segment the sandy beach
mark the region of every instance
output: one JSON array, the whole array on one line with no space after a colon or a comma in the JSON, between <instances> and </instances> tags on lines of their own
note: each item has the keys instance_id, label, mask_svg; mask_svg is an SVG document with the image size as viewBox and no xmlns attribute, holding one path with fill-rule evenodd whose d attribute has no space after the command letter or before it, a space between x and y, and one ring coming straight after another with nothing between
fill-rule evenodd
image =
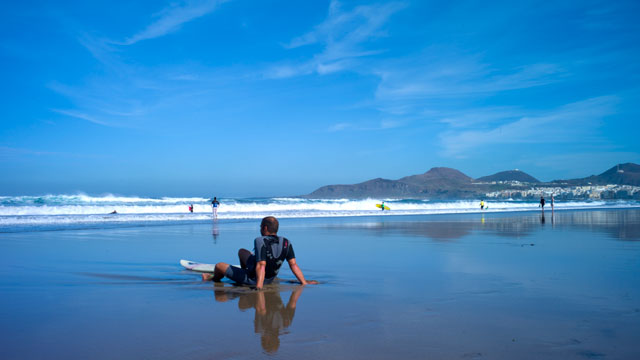
<instances>
[{"instance_id":1,"label":"sandy beach","mask_svg":"<svg viewBox=\"0 0 640 360\"><path fill-rule=\"evenodd\" d=\"M279 282L260 292L226 283L202 282L199 275L182 269L177 261L187 259L210 263L221 261L236 263L237 248L250 248L258 232L259 220L241 220L174 225L0 233L1 280L0 357L4 359L80 358L229 359L262 358L266 353L282 358L350 358L361 359L416 358L563 359L606 358L629 359L640 357L637 335L640 331L640 209L547 212L472 214L294 219L282 219L279 232L294 244L298 262L307 278L318 280L321 284L302 287L290 282L295 279L286 265L282 268Z\"/></svg>"}]
</instances>

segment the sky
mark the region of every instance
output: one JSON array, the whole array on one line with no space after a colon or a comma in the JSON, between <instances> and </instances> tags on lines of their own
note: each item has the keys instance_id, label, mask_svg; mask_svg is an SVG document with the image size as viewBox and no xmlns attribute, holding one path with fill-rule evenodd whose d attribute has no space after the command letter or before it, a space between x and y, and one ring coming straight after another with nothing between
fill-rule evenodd
<instances>
[{"instance_id":1,"label":"sky","mask_svg":"<svg viewBox=\"0 0 640 360\"><path fill-rule=\"evenodd\" d=\"M423 173L435 166L453 167L474 178L518 168L543 181L596 175L619 163L640 162L639 120L640 88L640 3L636 1L452 1L404 1L382 2L335 1L94 1L31 1L4 3L0 18L0 195L25 195L73 193L165 196L246 197L304 195L323 185L356 183L379 177L393 179Z\"/></svg>"}]
</instances>

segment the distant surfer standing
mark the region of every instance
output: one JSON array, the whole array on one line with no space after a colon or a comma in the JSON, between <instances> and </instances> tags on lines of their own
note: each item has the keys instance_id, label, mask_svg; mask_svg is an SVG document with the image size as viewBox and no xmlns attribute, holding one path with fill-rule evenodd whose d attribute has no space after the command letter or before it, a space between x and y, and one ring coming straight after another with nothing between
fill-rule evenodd
<instances>
[{"instance_id":1,"label":"distant surfer standing","mask_svg":"<svg viewBox=\"0 0 640 360\"><path fill-rule=\"evenodd\" d=\"M218 208L220 204L216 197L215 196L211 202L212 206L213 214L214 219L217 219L217 208Z\"/></svg>"},{"instance_id":2,"label":"distant surfer standing","mask_svg":"<svg viewBox=\"0 0 640 360\"><path fill-rule=\"evenodd\" d=\"M554 197L552 193L551 198L551 207L553 213L554 207Z\"/></svg>"},{"instance_id":3,"label":"distant surfer standing","mask_svg":"<svg viewBox=\"0 0 640 360\"><path fill-rule=\"evenodd\" d=\"M381 211L384 211L385 209L385 205L383 200L381 203Z\"/></svg>"},{"instance_id":4,"label":"distant surfer standing","mask_svg":"<svg viewBox=\"0 0 640 360\"><path fill-rule=\"evenodd\" d=\"M260 230L261 236L254 239L254 252L244 249L238 250L238 256L240 261L241 267L232 266L226 263L220 262L215 265L213 274L205 273L201 275L204 281L212 280L219 283L225 276L239 284L254 285L259 290L263 288L264 284L269 284L274 281L282 264L287 261L291 270L295 276L302 285L311 284L317 284L317 281L306 281L302 272L297 264L294 251L291 244L288 239L277 235L279 223L275 217L269 216L262 219L260 226Z\"/></svg>"},{"instance_id":5,"label":"distant surfer standing","mask_svg":"<svg viewBox=\"0 0 640 360\"><path fill-rule=\"evenodd\" d=\"M481 200L480 204L481 210L483 210L485 206L484 200Z\"/></svg>"},{"instance_id":6,"label":"distant surfer standing","mask_svg":"<svg viewBox=\"0 0 640 360\"><path fill-rule=\"evenodd\" d=\"M541 196L540 201L540 206L542 209L542 211L544 211L545 201L544 197Z\"/></svg>"},{"instance_id":7,"label":"distant surfer standing","mask_svg":"<svg viewBox=\"0 0 640 360\"><path fill-rule=\"evenodd\" d=\"M193 204L190 204L188 208L191 213L193 213Z\"/></svg>"}]
</instances>

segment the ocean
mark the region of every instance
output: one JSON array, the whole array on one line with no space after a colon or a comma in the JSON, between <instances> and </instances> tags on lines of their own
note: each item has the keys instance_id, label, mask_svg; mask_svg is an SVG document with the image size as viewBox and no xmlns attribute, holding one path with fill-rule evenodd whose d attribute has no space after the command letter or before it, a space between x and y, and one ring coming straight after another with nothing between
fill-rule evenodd
<instances>
[{"instance_id":1,"label":"ocean","mask_svg":"<svg viewBox=\"0 0 640 360\"><path fill-rule=\"evenodd\" d=\"M12 232L132 226L160 225L203 222L212 220L211 198L198 197L148 197L108 195L95 196L84 194L51 194L39 196L0 196L0 232ZM309 199L289 197L274 197L272 198L220 198L221 205L218 211L218 219L225 220L257 219L270 215L280 218L305 218L415 215L480 213L479 200L437 201L418 199ZM576 210L634 208L640 207L640 202L624 200L594 200L592 201L576 201L556 202L555 210ZM508 201L485 201L488 207L483 212L493 213L500 212L516 212L539 211L539 204L534 201ZM391 210L382 212L374 206L384 200ZM190 213L188 208L191 203L194 207L194 212ZM115 210L117 214L109 214ZM549 204L545 207L550 210Z\"/></svg>"}]
</instances>

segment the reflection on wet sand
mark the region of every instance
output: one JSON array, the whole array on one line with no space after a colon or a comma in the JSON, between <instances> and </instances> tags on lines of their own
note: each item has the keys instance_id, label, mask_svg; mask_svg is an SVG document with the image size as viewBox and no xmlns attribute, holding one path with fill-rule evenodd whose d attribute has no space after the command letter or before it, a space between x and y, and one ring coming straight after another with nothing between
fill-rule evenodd
<instances>
[{"instance_id":1,"label":"reflection on wet sand","mask_svg":"<svg viewBox=\"0 0 640 360\"><path fill-rule=\"evenodd\" d=\"M469 235L474 231L489 231L494 232L497 236L512 237L517 237L526 235L538 229L540 225L540 221L537 216L520 222L518 218L500 219L482 216L479 221L471 220L434 221L426 220L414 221L410 222L406 221L401 221L359 224L358 223L350 224L332 225L331 228L342 228L346 227L356 229L364 228L377 234L382 234L390 232L398 232L411 235L429 238L438 241L448 241L458 239Z\"/></svg>"},{"instance_id":2,"label":"reflection on wet sand","mask_svg":"<svg viewBox=\"0 0 640 360\"><path fill-rule=\"evenodd\" d=\"M561 216L557 215L556 222L558 226L566 222L570 226L593 231L601 231L605 232L614 239L635 241L640 240L640 210L612 210L572 212Z\"/></svg>"},{"instance_id":3,"label":"reflection on wet sand","mask_svg":"<svg viewBox=\"0 0 640 360\"><path fill-rule=\"evenodd\" d=\"M252 308L255 310L254 322L254 330L256 334L260 334L262 347L264 351L270 354L274 354L278 351L280 344L280 340L279 336L285 332L287 328L291 325L294 317L297 303L303 290L303 286L295 286L292 291L285 307L280 294L281 288L276 285L272 288L268 288L263 291L254 291L244 287L229 287L217 282L214 287L214 292L215 300L219 302L226 302L238 298L238 307L241 312Z\"/></svg>"},{"instance_id":4,"label":"reflection on wet sand","mask_svg":"<svg viewBox=\"0 0 640 360\"><path fill-rule=\"evenodd\" d=\"M476 231L491 232L494 236L507 237L518 237L527 236L547 226L545 212L534 214L530 213L514 214L483 214L475 219L472 215L453 218L449 221L435 220L426 216L414 221L393 221L385 220L363 223L349 223L333 225L329 228L340 228L365 229L380 234L395 232L429 238L438 241L445 241L458 239L466 236ZM640 240L640 210L635 209L627 210L611 210L551 212L551 225L553 229L564 227L578 228L580 230L604 232L614 239L623 240Z\"/></svg>"},{"instance_id":5,"label":"reflection on wet sand","mask_svg":"<svg viewBox=\"0 0 640 360\"><path fill-rule=\"evenodd\" d=\"M214 244L218 243L217 242L217 239L220 233L218 224L217 220L214 220L213 222L212 231L212 235L214 240Z\"/></svg>"}]
</instances>

